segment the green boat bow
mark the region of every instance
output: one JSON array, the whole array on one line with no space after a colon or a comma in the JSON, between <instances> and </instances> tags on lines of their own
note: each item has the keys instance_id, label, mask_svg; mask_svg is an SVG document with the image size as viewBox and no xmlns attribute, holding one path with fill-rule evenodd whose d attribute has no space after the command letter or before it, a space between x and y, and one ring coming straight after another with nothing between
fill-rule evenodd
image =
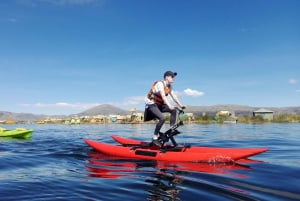
<instances>
[{"instance_id":1,"label":"green boat bow","mask_svg":"<svg viewBox=\"0 0 300 201\"><path fill-rule=\"evenodd\" d=\"M8 130L4 128L0 128L0 137L4 137L17 138L21 138L26 139L30 138L33 131L34 130L29 130L25 128L17 128L13 130Z\"/></svg>"}]
</instances>

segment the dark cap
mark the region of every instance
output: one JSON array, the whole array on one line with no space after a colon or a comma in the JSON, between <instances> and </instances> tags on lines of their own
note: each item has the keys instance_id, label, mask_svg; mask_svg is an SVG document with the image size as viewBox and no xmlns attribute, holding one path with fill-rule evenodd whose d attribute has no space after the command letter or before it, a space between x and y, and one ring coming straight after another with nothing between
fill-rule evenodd
<instances>
[{"instance_id":1,"label":"dark cap","mask_svg":"<svg viewBox=\"0 0 300 201\"><path fill-rule=\"evenodd\" d=\"M177 74L177 72L167 71L164 73L164 78L167 76L175 77Z\"/></svg>"}]
</instances>

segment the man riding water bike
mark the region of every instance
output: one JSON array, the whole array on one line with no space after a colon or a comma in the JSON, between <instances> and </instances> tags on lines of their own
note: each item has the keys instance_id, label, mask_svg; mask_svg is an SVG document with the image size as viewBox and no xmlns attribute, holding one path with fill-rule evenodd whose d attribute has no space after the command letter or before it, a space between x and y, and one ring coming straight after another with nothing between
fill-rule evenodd
<instances>
[{"instance_id":1,"label":"man riding water bike","mask_svg":"<svg viewBox=\"0 0 300 201\"><path fill-rule=\"evenodd\" d=\"M172 105L169 101L167 97L169 95L177 105L181 108L186 108L180 102L176 95L174 93L171 85L174 81L174 79L177 74L176 72L166 71L164 74L163 80L154 82L145 98L146 107L145 110L144 121L152 120L156 118L158 119L154 132L152 139L153 143L159 146L162 144L158 140L159 138L160 130L165 122L165 117L162 113L169 112L170 114L170 126L173 127L176 121L176 107ZM178 132L176 129L174 132Z\"/></svg>"}]
</instances>

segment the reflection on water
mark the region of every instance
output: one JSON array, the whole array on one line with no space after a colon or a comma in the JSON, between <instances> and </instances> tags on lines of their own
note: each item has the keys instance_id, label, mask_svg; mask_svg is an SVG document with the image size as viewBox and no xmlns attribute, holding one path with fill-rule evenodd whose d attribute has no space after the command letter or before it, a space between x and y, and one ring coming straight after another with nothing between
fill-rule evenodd
<instances>
[{"instance_id":1,"label":"reflection on water","mask_svg":"<svg viewBox=\"0 0 300 201\"><path fill-rule=\"evenodd\" d=\"M101 153L96 152L92 152L88 154L90 155L89 163L86 167L92 177L106 177L113 178L111 177L130 176L126 173L129 173L143 171L146 167L154 169L163 170L172 170L180 173L180 171L191 172L198 172L220 174L229 174L232 176L242 178L247 176L233 173L232 170L250 170L250 167L244 164L251 163L256 163L260 162L248 159L239 160L243 165L239 163L198 163L178 162L158 161L144 160L140 160L126 159L112 156L108 156Z\"/></svg>"},{"instance_id":2,"label":"reflection on water","mask_svg":"<svg viewBox=\"0 0 300 201\"><path fill-rule=\"evenodd\" d=\"M179 185L183 182L183 179L174 173L175 174L169 174L163 171L156 173L153 178L147 179L146 180L147 184L148 182L152 187L148 190L149 194L149 196L148 200L152 201L173 200L180 200L178 196L179 192L180 194L180 188L176 186Z\"/></svg>"},{"instance_id":3,"label":"reflection on water","mask_svg":"<svg viewBox=\"0 0 300 201\"><path fill-rule=\"evenodd\" d=\"M241 172L251 170L250 166L245 164L258 163L260 162L247 159L239 161L244 164L234 163L218 163L214 164L204 163L187 163L173 162L159 161L137 160L126 159L112 156L108 156L97 152L90 152L88 162L85 166L88 172L88 176L96 178L109 179L115 179L127 177L145 177L144 180L148 185L147 191L149 195L148 200L153 201L176 200L180 200L178 196L182 189L182 183L193 173L223 175L233 178L237 178L242 179L248 177ZM233 188L228 190L241 193L243 191Z\"/></svg>"},{"instance_id":4,"label":"reflection on water","mask_svg":"<svg viewBox=\"0 0 300 201\"><path fill-rule=\"evenodd\" d=\"M8 137L0 137L0 142L18 142L29 141L32 139L28 138L22 138Z\"/></svg>"}]
</instances>

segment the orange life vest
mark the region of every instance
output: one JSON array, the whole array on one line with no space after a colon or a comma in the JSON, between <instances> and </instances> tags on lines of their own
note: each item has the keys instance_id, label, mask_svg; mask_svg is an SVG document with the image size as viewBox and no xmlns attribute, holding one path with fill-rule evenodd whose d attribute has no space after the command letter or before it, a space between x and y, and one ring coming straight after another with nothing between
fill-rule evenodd
<instances>
[{"instance_id":1,"label":"orange life vest","mask_svg":"<svg viewBox=\"0 0 300 201\"><path fill-rule=\"evenodd\" d=\"M154 93L154 89L155 85L159 82L162 82L164 86L165 95L168 96L169 92L170 94L171 89L171 85L164 85L166 84L162 81L155 81L152 85L147 95L147 97L151 100L153 100L156 104L161 105L164 103L162 96L161 96L160 92L158 92Z\"/></svg>"}]
</instances>

